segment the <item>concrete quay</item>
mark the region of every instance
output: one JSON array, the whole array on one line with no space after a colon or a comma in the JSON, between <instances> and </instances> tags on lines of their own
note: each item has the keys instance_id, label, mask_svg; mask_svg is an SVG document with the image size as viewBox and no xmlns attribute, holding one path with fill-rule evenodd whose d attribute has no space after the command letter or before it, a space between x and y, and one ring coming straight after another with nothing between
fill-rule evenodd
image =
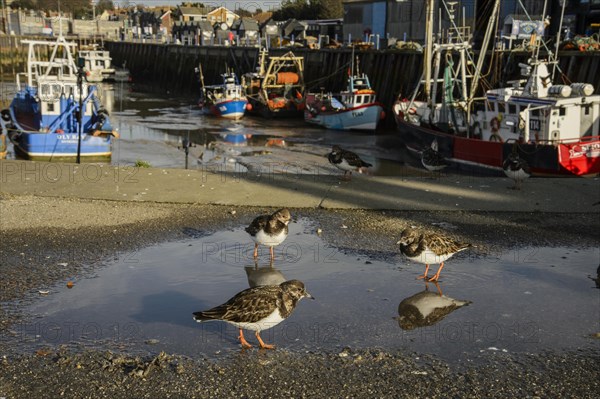
<instances>
[{"instance_id":1,"label":"concrete quay","mask_svg":"<svg viewBox=\"0 0 600 399\"><path fill-rule=\"evenodd\" d=\"M383 177L354 174L351 181L341 181L341 174L326 175L286 174L221 173L210 168L193 170L148 168L94 164L49 163L14 160L1 160L0 165L0 193L4 194L119 201L270 207L423 211L474 211L574 213L591 212L600 213L600 206L593 206L600 198L600 178L531 178L524 183L522 190L511 189L513 182L507 178L460 175Z\"/></svg>"}]
</instances>

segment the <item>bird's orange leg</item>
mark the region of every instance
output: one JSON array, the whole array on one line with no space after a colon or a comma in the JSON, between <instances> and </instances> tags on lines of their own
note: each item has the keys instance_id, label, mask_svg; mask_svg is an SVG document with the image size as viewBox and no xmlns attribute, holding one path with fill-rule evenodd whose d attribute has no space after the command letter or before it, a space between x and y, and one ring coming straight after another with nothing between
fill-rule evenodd
<instances>
[{"instance_id":1,"label":"bird's orange leg","mask_svg":"<svg viewBox=\"0 0 600 399\"><path fill-rule=\"evenodd\" d=\"M248 348L246 349L252 348L252 345L251 345L245 340L242 329L239 329L240 333L239 337L238 337L242 346L242 348Z\"/></svg>"},{"instance_id":2,"label":"bird's orange leg","mask_svg":"<svg viewBox=\"0 0 600 399\"><path fill-rule=\"evenodd\" d=\"M433 277L428 280L430 281L438 281L438 280L440 273L444 266L444 262L441 262L440 265L439 269Z\"/></svg>"},{"instance_id":3,"label":"bird's orange leg","mask_svg":"<svg viewBox=\"0 0 600 399\"><path fill-rule=\"evenodd\" d=\"M258 245L259 244L255 243L255 247L253 257L256 259L258 256Z\"/></svg>"},{"instance_id":4,"label":"bird's orange leg","mask_svg":"<svg viewBox=\"0 0 600 399\"><path fill-rule=\"evenodd\" d=\"M427 275L429 268L429 264L426 264L426 271L425 269L424 275L416 277L418 278L416 279L427 279Z\"/></svg>"},{"instance_id":5,"label":"bird's orange leg","mask_svg":"<svg viewBox=\"0 0 600 399\"><path fill-rule=\"evenodd\" d=\"M272 245L270 248L270 258L272 262L274 259L274 248Z\"/></svg>"},{"instance_id":6,"label":"bird's orange leg","mask_svg":"<svg viewBox=\"0 0 600 399\"><path fill-rule=\"evenodd\" d=\"M266 344L263 341L260 336L258 330L255 335L259 342L261 349L274 349L275 347L274 345Z\"/></svg>"}]
</instances>

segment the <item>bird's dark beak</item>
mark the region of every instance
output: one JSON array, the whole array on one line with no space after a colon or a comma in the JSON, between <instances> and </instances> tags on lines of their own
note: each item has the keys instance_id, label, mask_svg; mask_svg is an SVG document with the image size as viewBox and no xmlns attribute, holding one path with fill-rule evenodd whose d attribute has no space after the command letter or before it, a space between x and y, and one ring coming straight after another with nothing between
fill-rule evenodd
<instances>
[{"instance_id":1,"label":"bird's dark beak","mask_svg":"<svg viewBox=\"0 0 600 399\"><path fill-rule=\"evenodd\" d=\"M303 295L307 298L311 298L309 299L315 300L315 298L310 294L306 291L305 290L305 295Z\"/></svg>"}]
</instances>

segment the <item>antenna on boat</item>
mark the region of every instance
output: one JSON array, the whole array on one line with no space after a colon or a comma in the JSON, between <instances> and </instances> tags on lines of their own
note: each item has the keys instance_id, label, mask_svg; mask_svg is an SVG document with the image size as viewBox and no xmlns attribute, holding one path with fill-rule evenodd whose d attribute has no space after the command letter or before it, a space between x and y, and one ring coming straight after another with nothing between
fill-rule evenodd
<instances>
[{"instance_id":1,"label":"antenna on boat","mask_svg":"<svg viewBox=\"0 0 600 399\"><path fill-rule=\"evenodd\" d=\"M351 61L351 76L354 76L354 50L355 50L354 46L352 46Z\"/></svg>"},{"instance_id":2,"label":"antenna on boat","mask_svg":"<svg viewBox=\"0 0 600 399\"><path fill-rule=\"evenodd\" d=\"M60 4L60 0L58 0L58 7L57 5L58 11L58 15L59 33L59 38L63 38L62 27L61 11Z\"/></svg>"},{"instance_id":3,"label":"antenna on boat","mask_svg":"<svg viewBox=\"0 0 600 399\"><path fill-rule=\"evenodd\" d=\"M559 23L559 27L557 31L557 35L555 52L554 59L558 61L558 54L560 45L561 33L563 24L563 20L567 1L565 0L559 0L559 5L563 6L562 7L561 11L561 15ZM554 78L557 68L558 64L554 63L556 64L553 64L552 73L552 79L554 82Z\"/></svg>"}]
</instances>

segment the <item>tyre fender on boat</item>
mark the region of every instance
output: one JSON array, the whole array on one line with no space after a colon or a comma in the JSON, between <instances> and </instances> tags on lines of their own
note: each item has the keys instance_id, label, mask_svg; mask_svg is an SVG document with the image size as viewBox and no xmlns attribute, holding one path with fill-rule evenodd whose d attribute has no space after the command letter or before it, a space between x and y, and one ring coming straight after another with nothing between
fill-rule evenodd
<instances>
[{"instance_id":1,"label":"tyre fender on boat","mask_svg":"<svg viewBox=\"0 0 600 399\"><path fill-rule=\"evenodd\" d=\"M500 119L497 117L495 117L491 119L490 123L490 127L492 131L492 132L496 133L499 129L500 125Z\"/></svg>"},{"instance_id":2,"label":"tyre fender on boat","mask_svg":"<svg viewBox=\"0 0 600 399\"><path fill-rule=\"evenodd\" d=\"M0 116L5 122L9 122L11 119L10 115L10 111L7 109L3 109L5 110L0 111Z\"/></svg>"},{"instance_id":3,"label":"tyre fender on boat","mask_svg":"<svg viewBox=\"0 0 600 399\"><path fill-rule=\"evenodd\" d=\"M498 134L499 129L500 125L500 121L499 117L495 117L491 119L490 123L491 133L492 131L490 138L489 136L489 141L502 143L503 141L502 137Z\"/></svg>"},{"instance_id":4,"label":"tyre fender on boat","mask_svg":"<svg viewBox=\"0 0 600 399\"><path fill-rule=\"evenodd\" d=\"M501 137L498 133L494 132L495 133L492 133L489 139L489 141L494 142L498 142L503 143L503 139Z\"/></svg>"}]
</instances>

